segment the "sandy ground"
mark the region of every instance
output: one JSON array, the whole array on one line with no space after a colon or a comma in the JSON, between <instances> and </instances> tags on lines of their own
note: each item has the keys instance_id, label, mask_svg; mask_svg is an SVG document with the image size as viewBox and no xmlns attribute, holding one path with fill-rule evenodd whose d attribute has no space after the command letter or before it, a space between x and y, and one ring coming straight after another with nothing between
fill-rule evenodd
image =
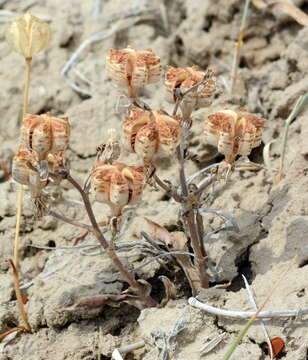
<instances>
[{"instance_id":1,"label":"sandy ground","mask_svg":"<svg viewBox=\"0 0 308 360\"><path fill-rule=\"evenodd\" d=\"M80 180L84 179L94 159L96 146L105 140L106 129L113 127L120 130L120 115L115 112L118 95L105 70L105 56L109 47L120 48L130 45L140 48L151 48L161 57L163 65L185 66L196 64L203 68L210 66L218 73L218 93L211 108L195 112L190 149L203 157L209 154L202 136L205 115L224 106L246 109L269 120L263 135L263 145L275 140L271 147L271 168L257 171L233 172L228 183L217 190L211 208L227 211L238 220L240 234L222 232L206 245L209 256L219 269L219 282L232 281L229 289L212 289L201 296L210 305L235 310L252 310L241 275L246 275L260 305L272 290L275 283L280 283L265 309L299 309L308 305L308 143L307 108L290 127L285 176L279 184L273 185L274 169L278 167L283 126L298 97L308 91L308 30L286 16L252 7L245 42L236 91L230 95L224 86L229 80L234 44L239 26L243 1L168 0L162 1L103 0L98 17L93 12L96 1L59 0L25 1L10 0L1 8L17 15L29 11L49 22L53 30L52 41L47 50L34 58L30 106L31 113L51 112L56 115L67 114L72 122L72 138L67 154L73 174ZM228 345L243 326L244 321L233 321L207 314L188 305L189 290L183 274L174 263L169 264L169 271L175 273L179 297L164 308L139 311L125 304L117 308L107 306L98 309L74 308L74 304L84 296L107 293L119 294L124 285L109 260L102 255L91 256L80 250L40 250L29 245L56 246L71 245L81 231L48 217L36 221L27 199L22 219L21 270L29 301L26 306L34 333L14 336L0 343L0 360L19 360L110 359L114 347L145 340L146 347L129 355L126 359L161 360L164 338L169 338L170 360L221 359ZM8 163L16 150L21 122L23 60L9 49L3 37L4 24L1 16L0 29L0 158ZM10 180L0 183L0 333L18 324L18 315L11 274L3 260L12 257L12 240L14 235L16 187ZM177 229L178 207L175 202L166 199L161 191L148 187L133 222L123 240L140 241L140 231L145 227L144 216L172 229ZM306 360L308 355L307 318L274 320L265 323L271 338L278 336L285 340L286 346L281 359ZM261 345L266 341L260 323L255 323L232 358L253 360L269 358L263 354ZM60 74L65 64L82 42L99 32L105 38L88 45L80 55L76 68L87 80L81 80L72 69L67 74L68 78L81 88L82 94L74 91ZM162 83L145 90L142 96L154 107L171 108L165 101ZM154 262L137 273L156 285L156 291L163 291L156 278L166 271ZM159 172L163 178L174 179L178 171L174 160L162 162ZM86 218L81 207L66 202L58 207L68 215L77 219ZM200 351L204 344L225 332L224 340L209 353L202 355ZM79 200L78 195L67 183L63 185L65 199ZM145 261L144 256L136 251L129 260L135 267ZM204 216L207 231L220 223L211 216ZM95 208L99 218L105 219L107 208L96 203ZM253 152L251 160L262 163L262 146ZM180 320L185 328L178 334L172 333ZM296 4L307 12L307 1L296 0ZM92 244L96 241L89 235L82 244ZM196 171L196 166L189 163L188 171Z\"/></svg>"}]
</instances>

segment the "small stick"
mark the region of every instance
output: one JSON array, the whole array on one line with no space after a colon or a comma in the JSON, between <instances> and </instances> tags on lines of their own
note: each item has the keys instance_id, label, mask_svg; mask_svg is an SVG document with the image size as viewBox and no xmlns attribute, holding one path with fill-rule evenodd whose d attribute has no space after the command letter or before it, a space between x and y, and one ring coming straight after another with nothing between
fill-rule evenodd
<instances>
[{"instance_id":1,"label":"small stick","mask_svg":"<svg viewBox=\"0 0 308 360\"><path fill-rule=\"evenodd\" d=\"M279 171L276 177L275 178L275 184L279 183L283 175L284 160L285 158L287 139L288 135L289 127L292 122L300 113L308 102L308 93L306 93L306 94L300 97L296 103L296 104L288 118L286 119L284 132L282 146L280 164Z\"/></svg>"},{"instance_id":2,"label":"small stick","mask_svg":"<svg viewBox=\"0 0 308 360\"><path fill-rule=\"evenodd\" d=\"M241 21L240 30L238 40L236 44L231 74L231 83L230 92L231 94L234 90L236 84L238 68L241 54L241 50L243 43L244 31L246 27L246 21L249 9L249 7L251 0L245 0L245 4L243 13Z\"/></svg>"},{"instance_id":3,"label":"small stick","mask_svg":"<svg viewBox=\"0 0 308 360\"><path fill-rule=\"evenodd\" d=\"M207 312L211 314L224 317L238 319L248 319L257 313L256 312L250 311L241 311L227 310L218 308L202 303L193 297L188 298L188 303L192 306L198 308ZM296 317L299 312L304 315L304 314L308 314L308 306L298 310L290 310L268 311L262 311L257 315L256 319L279 318Z\"/></svg>"}]
</instances>

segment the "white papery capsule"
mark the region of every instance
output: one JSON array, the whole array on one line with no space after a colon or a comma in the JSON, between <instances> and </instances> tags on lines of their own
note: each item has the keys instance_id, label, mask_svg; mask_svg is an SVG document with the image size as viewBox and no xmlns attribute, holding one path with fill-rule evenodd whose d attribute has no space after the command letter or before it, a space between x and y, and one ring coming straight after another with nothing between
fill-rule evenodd
<instances>
[{"instance_id":1,"label":"white papery capsule","mask_svg":"<svg viewBox=\"0 0 308 360\"><path fill-rule=\"evenodd\" d=\"M154 54L151 49L140 51L138 51L129 46L125 49L118 50L114 49L110 49L107 56L106 66L113 79L119 84L129 98L133 98L137 96L140 89L149 84L157 82L160 78L161 70L160 58Z\"/></svg>"},{"instance_id":2,"label":"white papery capsule","mask_svg":"<svg viewBox=\"0 0 308 360\"><path fill-rule=\"evenodd\" d=\"M179 142L181 129L179 116L171 116L167 115L161 110L152 111L152 112L140 110L131 110L130 115L125 118L123 122L123 142L127 150L135 153L146 162L148 162L156 158L169 156L173 154Z\"/></svg>"},{"instance_id":3,"label":"white papery capsule","mask_svg":"<svg viewBox=\"0 0 308 360\"><path fill-rule=\"evenodd\" d=\"M101 202L108 204L112 210L113 215L117 216L121 214L123 207L127 205L132 205L140 200L145 183L145 178L143 172L143 168L141 167L128 166L122 163L109 164L102 162L97 162L93 170L91 180L95 193L96 199Z\"/></svg>"},{"instance_id":4,"label":"white papery capsule","mask_svg":"<svg viewBox=\"0 0 308 360\"><path fill-rule=\"evenodd\" d=\"M22 133L22 142L28 149L36 154L38 160L46 159L49 153L55 154L64 151L68 144L70 133L70 125L67 117L55 117L48 114L37 115L27 114L26 115L23 122Z\"/></svg>"},{"instance_id":5,"label":"white papery capsule","mask_svg":"<svg viewBox=\"0 0 308 360\"><path fill-rule=\"evenodd\" d=\"M256 116L243 111L237 112L230 110L223 110L209 116L205 131L205 141L211 145L217 146L219 152L225 155L226 160L230 165L234 162L237 155L248 156L253 148L260 145L262 130L265 125L265 119Z\"/></svg>"}]
</instances>

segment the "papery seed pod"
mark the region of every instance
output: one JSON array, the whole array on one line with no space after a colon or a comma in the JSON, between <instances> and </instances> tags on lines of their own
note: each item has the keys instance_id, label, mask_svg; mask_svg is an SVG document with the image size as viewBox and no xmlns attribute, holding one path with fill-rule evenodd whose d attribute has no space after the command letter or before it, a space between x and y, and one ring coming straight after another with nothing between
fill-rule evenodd
<instances>
[{"instance_id":1,"label":"papery seed pod","mask_svg":"<svg viewBox=\"0 0 308 360\"><path fill-rule=\"evenodd\" d=\"M26 114L23 124L22 131L22 142L28 149L36 154L38 160L42 160L47 158L48 153L57 153L65 150L69 141L70 129L70 125L67 117L55 117L48 114L36 115Z\"/></svg>"},{"instance_id":2,"label":"papery seed pod","mask_svg":"<svg viewBox=\"0 0 308 360\"><path fill-rule=\"evenodd\" d=\"M12 176L15 181L23 185L29 185L37 181L36 178L39 177L38 172L33 169L37 165L33 158L32 154L23 146L20 146L18 151L16 155L14 156L12 166Z\"/></svg>"},{"instance_id":3,"label":"papery seed pod","mask_svg":"<svg viewBox=\"0 0 308 360\"><path fill-rule=\"evenodd\" d=\"M169 156L173 154L179 142L181 129L179 116L171 116L167 115L161 110L149 112L150 111L136 110L131 110L130 114L123 120L123 143L127 150L135 153L146 162L148 162L156 158L161 157Z\"/></svg>"},{"instance_id":4,"label":"papery seed pod","mask_svg":"<svg viewBox=\"0 0 308 360\"><path fill-rule=\"evenodd\" d=\"M175 90L178 89L183 93L184 93L195 85L207 78L206 82L190 92L185 96L180 105L184 118L188 118L194 109L207 106L211 104L216 88L216 84L214 78L214 74L210 69L206 72L198 70L198 66L194 66L185 68L177 68L169 66L165 76L165 84L167 91L167 100L171 102L176 102L175 94Z\"/></svg>"},{"instance_id":5,"label":"papery seed pod","mask_svg":"<svg viewBox=\"0 0 308 360\"><path fill-rule=\"evenodd\" d=\"M145 183L143 168L141 167L128 166L122 163L109 164L102 162L97 162L92 173L91 180L95 193L96 199L101 202L108 204L111 208L114 216L119 216L124 206L129 205L133 205L140 200Z\"/></svg>"},{"instance_id":6,"label":"papery seed pod","mask_svg":"<svg viewBox=\"0 0 308 360\"><path fill-rule=\"evenodd\" d=\"M160 77L161 69L160 58L153 53L151 49L140 51L138 51L133 48L128 46L127 48L122 50L110 49L107 56L107 61L106 63L107 69L111 75L112 79L117 82L129 98L133 98L137 96L140 89L144 87L145 85L154 83L158 81Z\"/></svg>"},{"instance_id":7,"label":"papery seed pod","mask_svg":"<svg viewBox=\"0 0 308 360\"><path fill-rule=\"evenodd\" d=\"M30 58L34 55L45 49L47 46L51 36L51 31L49 25L41 20L34 16L29 13L24 14L24 15L9 23L6 30L6 37L7 41L13 50L17 52L26 58Z\"/></svg>"},{"instance_id":8,"label":"papery seed pod","mask_svg":"<svg viewBox=\"0 0 308 360\"><path fill-rule=\"evenodd\" d=\"M245 112L237 112L230 110L223 110L208 116L208 120L205 131L205 139L208 144L215 146L217 146L219 152L225 155L226 160L229 164L233 163L237 155L248 156L253 148L260 145L261 141L261 134L262 130L265 125L265 119L256 116Z\"/></svg>"}]
</instances>

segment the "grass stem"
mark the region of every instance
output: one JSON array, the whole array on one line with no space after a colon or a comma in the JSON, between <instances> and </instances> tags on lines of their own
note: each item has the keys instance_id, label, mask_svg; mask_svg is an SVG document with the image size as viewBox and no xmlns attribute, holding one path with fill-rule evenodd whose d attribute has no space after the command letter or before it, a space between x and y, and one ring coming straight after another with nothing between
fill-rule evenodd
<instances>
[{"instance_id":1,"label":"grass stem","mask_svg":"<svg viewBox=\"0 0 308 360\"><path fill-rule=\"evenodd\" d=\"M245 0L245 4L243 13L241 21L240 29L237 43L236 44L234 55L232 68L231 75L231 83L230 92L231 94L234 90L236 83L237 77L237 73L239 65L241 54L242 44L243 46L244 31L246 27L247 20L249 9L249 7L251 0Z\"/></svg>"}]
</instances>

